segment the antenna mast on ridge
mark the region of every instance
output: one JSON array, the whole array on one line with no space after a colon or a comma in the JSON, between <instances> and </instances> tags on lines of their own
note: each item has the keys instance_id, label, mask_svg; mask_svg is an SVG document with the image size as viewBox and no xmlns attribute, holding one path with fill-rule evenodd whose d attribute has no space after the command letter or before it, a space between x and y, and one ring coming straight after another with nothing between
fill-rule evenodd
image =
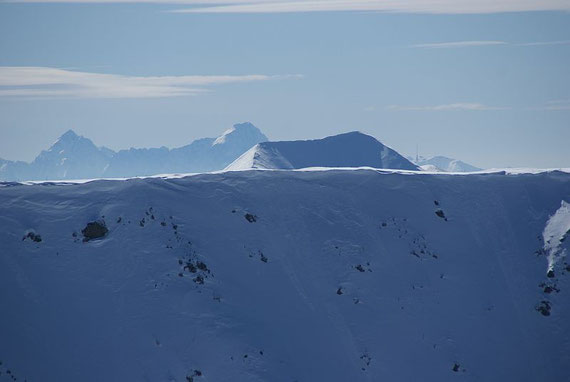
<instances>
[{"instance_id":1,"label":"antenna mast on ridge","mask_svg":"<svg viewBox=\"0 0 570 382\"><path fill-rule=\"evenodd\" d=\"M417 143L416 145L416 163L420 162L419 161L419 153L418 149L419 151L418 147L419 147Z\"/></svg>"}]
</instances>

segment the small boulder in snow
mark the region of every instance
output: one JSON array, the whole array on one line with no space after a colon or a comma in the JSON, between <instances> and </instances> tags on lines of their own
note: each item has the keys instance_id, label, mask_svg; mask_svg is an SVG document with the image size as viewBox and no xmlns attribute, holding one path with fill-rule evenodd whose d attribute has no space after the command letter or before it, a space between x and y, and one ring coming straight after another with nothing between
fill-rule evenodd
<instances>
[{"instance_id":1,"label":"small boulder in snow","mask_svg":"<svg viewBox=\"0 0 570 382\"><path fill-rule=\"evenodd\" d=\"M37 234L33 231L30 231L26 233L22 239L23 242L25 239L29 239L37 243L41 242L42 240L41 235Z\"/></svg>"},{"instance_id":2,"label":"small boulder in snow","mask_svg":"<svg viewBox=\"0 0 570 382\"><path fill-rule=\"evenodd\" d=\"M83 241L86 242L91 240L98 239L104 237L108 233L108 229L103 221L95 221L87 223L85 228L81 231L84 237Z\"/></svg>"},{"instance_id":3,"label":"small boulder in snow","mask_svg":"<svg viewBox=\"0 0 570 382\"><path fill-rule=\"evenodd\" d=\"M251 223L253 223L257 221L257 216L249 213L246 213L244 216L247 221Z\"/></svg>"}]
</instances>

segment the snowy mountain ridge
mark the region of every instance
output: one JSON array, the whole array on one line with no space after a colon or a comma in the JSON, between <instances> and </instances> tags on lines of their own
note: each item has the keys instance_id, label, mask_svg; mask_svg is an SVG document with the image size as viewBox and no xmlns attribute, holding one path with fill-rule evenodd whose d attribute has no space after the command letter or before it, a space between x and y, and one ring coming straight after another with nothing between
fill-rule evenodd
<instances>
[{"instance_id":1,"label":"snowy mountain ridge","mask_svg":"<svg viewBox=\"0 0 570 382\"><path fill-rule=\"evenodd\" d=\"M234 171L178 177L91 181L86 183L0 183L0 302L5 309L0 317L0 381L9 374L19 380L64 381L138 380L159 381L418 381L563 381L570 361L570 266L567 256L570 243L570 172L559 171L500 172L475 174L437 174L400 170L346 169L307 169L291 171Z\"/></svg>"},{"instance_id":2,"label":"snowy mountain ridge","mask_svg":"<svg viewBox=\"0 0 570 382\"><path fill-rule=\"evenodd\" d=\"M434 156L428 158L420 157L416 160L410 157L406 157L410 160L415 163L423 169L427 171L456 172L474 172L484 170L481 168L476 167L457 159L450 158L443 156Z\"/></svg>"}]
</instances>

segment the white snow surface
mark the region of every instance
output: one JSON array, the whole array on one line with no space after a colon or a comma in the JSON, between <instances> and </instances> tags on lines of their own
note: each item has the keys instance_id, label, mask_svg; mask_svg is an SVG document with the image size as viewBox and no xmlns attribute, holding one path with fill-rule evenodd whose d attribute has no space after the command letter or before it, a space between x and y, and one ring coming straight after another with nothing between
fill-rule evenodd
<instances>
[{"instance_id":1,"label":"white snow surface","mask_svg":"<svg viewBox=\"0 0 570 382\"><path fill-rule=\"evenodd\" d=\"M547 278L547 259L544 239L558 238L558 251L567 250L569 240L560 241L570 200L570 173L562 171L495 172L455 175L364 168L290 171L238 171L175 177L80 182L0 183L0 381L74 381L217 381L565 381L570 360L570 268L564 257L552 265L556 276ZM103 238L84 242L81 230L91 221L104 221L109 231ZM42 236L40 243L27 238L28 232ZM548 317L536 309L548 302ZM558 292L544 293L545 286L555 286Z\"/></svg>"}]
</instances>

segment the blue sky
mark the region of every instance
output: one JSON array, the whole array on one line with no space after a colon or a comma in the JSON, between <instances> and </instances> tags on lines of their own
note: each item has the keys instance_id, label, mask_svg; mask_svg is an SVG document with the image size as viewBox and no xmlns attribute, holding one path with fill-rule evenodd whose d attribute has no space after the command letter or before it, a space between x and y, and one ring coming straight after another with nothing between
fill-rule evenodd
<instances>
[{"instance_id":1,"label":"blue sky","mask_svg":"<svg viewBox=\"0 0 570 382\"><path fill-rule=\"evenodd\" d=\"M501 6L485 0L464 0L440 9L426 0L407 0L407 9L374 9L387 3L378 0L292 2L227 0L235 5L219 9L217 4L170 4L166 1L97 4L80 2L55 3L40 1L33 3L0 2L0 158L30 160L69 128L113 149L156 146L180 146L203 136L217 136L235 122L252 121L273 140L315 138L352 130L367 132L404 154L413 154L419 144L420 154L452 156L482 167L570 167L570 3L566 1L544 1L539 11L527 11L540 2L508 0ZM332 3L341 9L329 11ZM193 13L170 12L182 9Z\"/></svg>"}]
</instances>

